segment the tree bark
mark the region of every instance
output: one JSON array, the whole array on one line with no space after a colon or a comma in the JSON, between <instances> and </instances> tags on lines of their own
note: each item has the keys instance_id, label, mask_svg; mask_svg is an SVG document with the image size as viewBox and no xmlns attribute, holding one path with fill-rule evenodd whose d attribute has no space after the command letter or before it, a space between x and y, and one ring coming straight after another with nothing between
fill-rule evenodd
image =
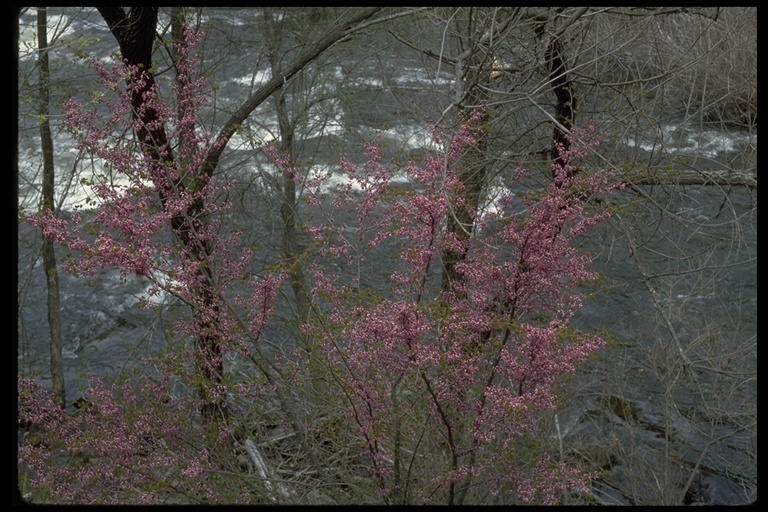
<instances>
[{"instance_id":1,"label":"tree bark","mask_svg":"<svg viewBox=\"0 0 768 512\"><path fill-rule=\"evenodd\" d=\"M41 147L43 160L42 209L53 212L55 208L54 200L55 188L55 174L53 145L49 117L49 68L46 7L37 8L37 28L39 71L39 107ZM50 367L54 400L60 407L64 408L66 398L63 374L62 343L62 330L58 274L53 242L50 238L44 237L42 249L44 271L46 276L48 321L50 334Z\"/></svg>"},{"instance_id":2,"label":"tree bark","mask_svg":"<svg viewBox=\"0 0 768 512\"><path fill-rule=\"evenodd\" d=\"M576 107L576 98L573 90L573 86L568 77L566 65L562 50L562 46L557 36L551 36L547 44L546 57L549 68L549 76L552 89L556 97L555 124L552 137L552 158L560 168L566 168L567 163L563 157L570 147L568 136L574 124ZM571 177L576 171L572 171L565 177ZM557 180L553 170L553 179Z\"/></svg>"},{"instance_id":3,"label":"tree bark","mask_svg":"<svg viewBox=\"0 0 768 512\"><path fill-rule=\"evenodd\" d=\"M442 261L441 292L452 294L460 298L466 298L464 274L457 269L457 265L466 260L468 248L476 227L476 213L481 205L481 200L489 178L490 168L486 138L490 113L487 109L483 116L470 128L478 137L477 142L467 150L455 164L458 179L461 185L460 195L447 220L447 234L454 237L463 244L463 249L456 251L448 249L443 251ZM467 38L468 50L459 55L455 62L455 70L457 85L457 99L460 115L465 119L476 108L490 109L487 105L487 95L492 77L494 59L485 38L474 39L470 33ZM448 504L462 505L473 478L469 475L457 482L450 482L448 493ZM457 435L455 439L449 439L451 471L458 469L461 449L461 436ZM467 339L467 347L479 341L476 339ZM474 466L474 455L470 455L469 467ZM470 20L473 14L470 8Z\"/></svg>"}]
</instances>

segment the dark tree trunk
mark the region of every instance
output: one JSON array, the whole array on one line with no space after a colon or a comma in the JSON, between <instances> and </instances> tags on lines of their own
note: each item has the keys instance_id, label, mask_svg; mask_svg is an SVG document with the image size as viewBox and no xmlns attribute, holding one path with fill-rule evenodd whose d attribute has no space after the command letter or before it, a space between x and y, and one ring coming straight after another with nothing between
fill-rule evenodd
<instances>
[{"instance_id":1,"label":"dark tree trunk","mask_svg":"<svg viewBox=\"0 0 768 512\"><path fill-rule=\"evenodd\" d=\"M564 168L566 164L562 154L570 148L570 143L567 136L574 125L576 104L573 86L568 77L566 64L562 52L560 40L556 37L552 37L548 43L546 51L546 58L549 68L549 76L552 89L556 97L556 104L555 119L558 123L553 127L552 146L552 158L559 167ZM568 177L574 173L570 172Z\"/></svg>"},{"instance_id":2,"label":"dark tree trunk","mask_svg":"<svg viewBox=\"0 0 768 512\"><path fill-rule=\"evenodd\" d=\"M43 160L42 210L55 211L54 196L55 191L54 182L55 174L53 145L49 117L49 69L46 8L37 8L37 26L39 65L39 105L41 145ZM48 317L50 336L50 369L55 403L64 408L66 398L63 374L62 345L62 330L57 266L53 243L49 238L44 237L42 246L43 266L46 277Z\"/></svg>"},{"instance_id":3,"label":"dark tree trunk","mask_svg":"<svg viewBox=\"0 0 768 512\"><path fill-rule=\"evenodd\" d=\"M182 244L185 256L196 263L200 279L196 289L191 292L201 300L200 310L193 312L198 323L198 333L199 367L203 377L198 389L201 401L201 414L205 422L213 423L226 418L226 405L223 397L216 390L221 384L223 377L223 352L221 340L215 335L219 312L219 306L210 259L212 251L211 242L196 235L202 231L205 225L202 213L205 205L200 195L195 195L183 214L175 215L171 221L172 231ZM152 66L152 50L154 42L158 11L158 7L134 7L127 13L120 7L99 7L98 9L117 41L126 64L138 67L141 71L141 80L129 79L133 112L142 122L136 134L144 149L158 165L177 166L169 145L164 123L155 108L145 102L145 93L156 87ZM200 192L211 176L201 174L201 169L187 169L181 175L189 174L193 178L169 183L154 183L164 206L173 194L188 188L192 192Z\"/></svg>"}]
</instances>

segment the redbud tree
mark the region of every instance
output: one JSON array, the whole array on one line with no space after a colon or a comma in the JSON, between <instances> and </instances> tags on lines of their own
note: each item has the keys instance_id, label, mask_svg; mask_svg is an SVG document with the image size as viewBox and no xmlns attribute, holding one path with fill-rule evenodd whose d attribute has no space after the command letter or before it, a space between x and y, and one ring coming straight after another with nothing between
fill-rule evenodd
<instances>
[{"instance_id":1,"label":"redbud tree","mask_svg":"<svg viewBox=\"0 0 768 512\"><path fill-rule=\"evenodd\" d=\"M196 73L199 34L187 29L171 103L163 101L151 70L122 62L110 68L93 62L103 87L87 104L69 101L65 122L79 146L105 165L90 181L94 203L64 219L43 214L28 221L79 256L68 261L70 271L89 276L106 268L151 281L155 292L170 293L189 308L173 329L177 342L163 355L146 360L145 372L132 381L95 382L84 392L92 406L76 417L60 409L29 379L19 378L21 421L39 425L47 435L23 447L19 459L31 469L31 484L44 490L52 500L74 503L159 502L181 493L186 501L251 501L259 488L251 478L234 478L237 468L223 466L215 453L218 441L232 441L236 424L258 418L266 397L277 396L284 421L300 432L306 453L319 453L305 442L320 424L335 424L339 434L322 440L332 450L352 452L382 503L484 503L494 499L554 503L562 491L586 491L588 476L532 447L531 438L541 413L555 406L554 384L603 343L601 339L569 326L581 303L578 286L593 279L589 255L577 251L574 241L609 214L590 210L590 199L616 189L609 172L576 173L574 165L598 143L591 129L575 130L546 190L522 192L526 171L518 170L490 211L466 203L456 168L463 154L478 144L483 109L471 113L454 133L436 130L433 136L442 149L423 161L400 166L384 161L379 143L366 145L362 163L343 156L339 169L349 179L329 198L322 193L324 176L304 175L271 147L265 149L279 170L294 178L305 196L306 233L315 243L316 255L308 264L312 316L301 328L304 350L291 359L266 357L262 345L283 272L253 274L250 250L238 243L238 232L221 230L229 203L219 200L235 183L214 181L204 160L217 147L198 127L199 112L207 97L205 80ZM448 222L458 209L469 212L474 226L471 237L456 237ZM225 356L235 354L252 363L250 374L234 379L226 372ZM441 286L442 254L462 254L452 271L457 278L450 287ZM313 484L341 487L315 458ZM384 287L370 279L375 269L388 268ZM193 393L171 392L179 381ZM211 477L228 474L226 483Z\"/></svg>"},{"instance_id":2,"label":"redbud tree","mask_svg":"<svg viewBox=\"0 0 768 512\"><path fill-rule=\"evenodd\" d=\"M246 298L226 296L226 291L234 284L251 279L244 272L253 254L246 247L233 255L230 249L237 246L238 234L221 235L220 214L231 207L222 199L235 182L214 183L203 162L214 146L209 135L197 129L200 110L208 98L207 81L196 73L199 57L193 52L204 36L187 28L185 41L177 46L177 77L172 93L174 103L163 101L152 71L123 63L108 68L95 59L92 64L103 86L86 105L72 99L66 103L65 124L79 146L103 164L104 172L95 172L87 182L93 194L86 202L92 207L80 208L67 219L56 219L49 215L29 218L31 224L42 227L44 235L79 254L67 262L68 269L80 275L92 275L106 268L118 269L123 277L140 277L154 285L149 294L168 293L188 306L193 313L175 327L177 335L196 339L196 347L190 354L201 378L196 382L202 415L209 420L227 415L222 397L223 357L228 350L245 347L263 328L264 304L260 294L273 295L277 279L252 280L256 291L250 298L259 303L253 308ZM244 317L234 314L238 307L250 313Z\"/></svg>"},{"instance_id":3,"label":"redbud tree","mask_svg":"<svg viewBox=\"0 0 768 512\"><path fill-rule=\"evenodd\" d=\"M29 379L20 377L20 421L40 427L50 441L24 447L19 459L33 470L30 484L44 490L51 500L76 503L136 501L154 502L171 493L183 493L186 500L215 501L219 494L205 473L222 465L210 452L218 446L231 446L232 434L227 397L229 386L224 361L227 354L238 354L249 360L258 359L258 344L283 275L278 271L260 276L247 269L253 254L247 247L238 248L238 232L224 233L219 220L231 206L223 198L234 182L215 183L202 162L214 147L210 136L199 129L198 119L208 97L207 81L197 73L199 58L196 52L204 34L186 28L184 41L177 45L177 77L171 91L172 101L164 101L152 70L122 61L109 67L94 59L92 65L102 85L85 104L72 99L66 103L65 125L79 146L104 167L84 182L93 194L69 216L57 218L48 213L27 218L29 223L76 255L65 261L66 268L77 275L91 276L105 269L117 270L124 279L139 278L150 282L149 299L142 306L155 308L159 294L171 296L188 309L173 326L174 340L165 352L144 361L144 374L112 383L95 382L83 392L93 410L74 419L61 410L51 410L51 404ZM92 456L87 464L73 464L86 445ZM259 387L261 380L253 377L245 394Z\"/></svg>"},{"instance_id":4,"label":"redbud tree","mask_svg":"<svg viewBox=\"0 0 768 512\"><path fill-rule=\"evenodd\" d=\"M592 128L573 130L568 148L561 148L562 163L553 165L554 180L545 191L522 193L518 185L528 174L522 169L496 199L496 210L478 210L465 203L455 167L463 154L479 142L482 109L468 116L452 136L437 131L433 136L443 149L422 162L399 167L383 162L379 144L366 145L364 161L358 164L344 157L339 164L348 181L329 200L321 193L322 175L299 180L316 221L305 227L323 256L311 265L311 297L316 311L323 311L304 327L304 335L316 342L336 391L332 393L370 464L370 472L383 503L485 503L498 499L551 504L566 491L586 492L587 475L527 446L541 412L555 407L554 384L603 343L600 338L571 328L570 321L581 305L579 286L597 277L588 269L591 257L576 250L574 240L609 215L606 211L589 212L588 200L618 188L607 172L577 174L574 164L598 144ZM459 207L471 211L475 235L461 239L448 229L448 219ZM441 256L449 252L464 255L453 271L460 277L449 287L441 286ZM387 289L370 285L383 260L391 261ZM300 176L287 160L271 150L272 159L286 172Z\"/></svg>"}]
</instances>

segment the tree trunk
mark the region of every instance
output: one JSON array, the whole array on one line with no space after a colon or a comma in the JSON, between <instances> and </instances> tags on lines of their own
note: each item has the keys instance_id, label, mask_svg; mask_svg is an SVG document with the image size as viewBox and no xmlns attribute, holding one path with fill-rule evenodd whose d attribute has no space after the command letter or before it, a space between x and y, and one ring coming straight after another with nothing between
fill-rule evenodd
<instances>
[{"instance_id":1,"label":"tree trunk","mask_svg":"<svg viewBox=\"0 0 768 512\"><path fill-rule=\"evenodd\" d=\"M49 117L49 68L46 7L37 9L37 27L39 66L39 108L41 145L43 162L42 208L53 212L55 208L54 199L55 192L54 181L55 176L53 146ZM50 367L54 401L64 409L66 399L63 375L62 344L62 330L57 266L53 243L51 239L44 236L42 250L44 270L46 276L48 317L50 336Z\"/></svg>"},{"instance_id":2,"label":"tree trunk","mask_svg":"<svg viewBox=\"0 0 768 512\"><path fill-rule=\"evenodd\" d=\"M282 248L284 262L287 268L296 305L298 324L303 324L307 321L309 309L309 300L306 290L306 284L300 257L300 251L298 246L296 228L296 213L297 201L295 177L288 172L284 172L280 197L280 212L283 224ZM277 115L280 138L279 150L281 154L289 157L291 163L295 162L294 153L294 125L291 121L285 99L285 87L279 87L273 95ZM268 51L272 76L278 76L282 75L278 34L279 29L270 8L265 12Z\"/></svg>"},{"instance_id":3,"label":"tree trunk","mask_svg":"<svg viewBox=\"0 0 768 512\"><path fill-rule=\"evenodd\" d=\"M488 177L488 158L486 154L486 143L484 139L486 129L483 125L488 121L488 113L472 129L481 128L479 141L467 151L456 164L457 175L462 187L460 200L447 219L447 230L449 234L455 235L458 240L466 244L474 233L475 223L475 213L480 206L480 202ZM462 116L469 115L474 108L484 108L486 97L485 91L491 79L492 61L479 45L470 49L457 59L456 68L457 85L462 90L456 95L463 99L459 103L459 109ZM445 250L442 256L443 266L441 289L445 292L450 291L462 297L461 286L463 279L460 273L456 269L456 265L466 259L466 251Z\"/></svg>"},{"instance_id":4,"label":"tree trunk","mask_svg":"<svg viewBox=\"0 0 768 512\"><path fill-rule=\"evenodd\" d=\"M214 334L220 310L210 258L212 247L209 239L202 239L196 235L204 231L205 223L202 213L205 206L202 197L193 193L201 191L211 177L196 169L187 169L181 175L192 176L184 180L180 178L174 183L154 183L164 207L177 191L189 189L195 197L190 203L183 214L174 215L171 221L172 231L182 244L184 256L197 264L199 278L195 289L190 291L201 300L200 310L193 312L198 323L198 333L199 368L204 380L198 386L201 414L205 423L215 423L227 417L224 397L217 390L221 385L223 377L223 352L221 340ZM146 104L145 94L156 86L152 66L152 55L158 12L158 7L133 7L127 15L121 7L98 7L118 43L125 62L142 70L142 81L129 79L133 112L141 118L142 123L136 134L145 151L160 165L176 165L167 137L163 120L158 118L158 112Z\"/></svg>"},{"instance_id":5,"label":"tree trunk","mask_svg":"<svg viewBox=\"0 0 768 512\"><path fill-rule=\"evenodd\" d=\"M568 136L574 124L576 105L576 98L573 90L573 86L569 79L560 41L557 36L552 36L547 43L546 54L546 60L549 67L549 76L552 89L556 97L556 105L555 118L557 122L553 128L551 157L560 168L566 168L567 163L562 156L570 147ZM575 171L565 177L570 177ZM552 178L557 181L556 175Z\"/></svg>"}]
</instances>

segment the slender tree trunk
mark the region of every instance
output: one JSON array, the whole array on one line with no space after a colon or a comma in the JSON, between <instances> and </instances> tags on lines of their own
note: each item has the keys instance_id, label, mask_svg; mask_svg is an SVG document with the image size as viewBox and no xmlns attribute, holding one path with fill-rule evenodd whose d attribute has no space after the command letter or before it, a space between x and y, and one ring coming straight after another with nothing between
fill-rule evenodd
<instances>
[{"instance_id":1,"label":"slender tree trunk","mask_svg":"<svg viewBox=\"0 0 768 512\"><path fill-rule=\"evenodd\" d=\"M185 7L171 7L171 46L170 51L176 78L178 84L179 72L178 63L182 57L177 50L177 45L183 44L184 38ZM180 106L177 109L177 118L180 122L184 118L185 112ZM184 140L179 140L179 147L184 147Z\"/></svg>"},{"instance_id":2,"label":"slender tree trunk","mask_svg":"<svg viewBox=\"0 0 768 512\"><path fill-rule=\"evenodd\" d=\"M49 67L46 7L37 8L37 23L39 78L39 106L41 146L43 158L42 209L55 211L54 198L55 194L54 179L55 175L52 137L49 118ZM50 335L50 367L54 399L59 406L64 407L66 398L63 374L62 345L62 328L60 307L58 275L53 241L44 236L42 250L44 271L46 276L48 319Z\"/></svg>"},{"instance_id":3,"label":"slender tree trunk","mask_svg":"<svg viewBox=\"0 0 768 512\"><path fill-rule=\"evenodd\" d=\"M301 252L297 241L296 218L296 208L298 203L295 177L287 171L283 173L280 194L280 212L283 223L282 244L283 260L288 272L295 301L298 325L302 325L308 320L310 299L306 291L306 282L301 259ZM288 156L291 162L295 162L294 153L295 124L292 120L286 103L285 86L277 89L273 95L277 116L280 137L279 150L282 155ZM272 76L278 76L282 74L280 42L280 25L270 8L265 8L264 13L266 41ZM305 430L296 428L311 466L321 475L327 471ZM277 394L292 423L299 424L293 420L295 416L294 410L282 393ZM322 395L327 391L317 379L311 384L316 394ZM337 503L341 499L335 485L326 489ZM311 348L305 345L306 351L311 355ZM275 385L278 391L281 384Z\"/></svg>"},{"instance_id":4,"label":"slender tree trunk","mask_svg":"<svg viewBox=\"0 0 768 512\"><path fill-rule=\"evenodd\" d=\"M475 230L475 214L480 205L483 190L485 189L488 173L487 156L485 152L485 143L482 137L476 145L469 148L466 154L461 157L456 166L459 181L462 185L461 202L451 213L447 221L447 229L448 233L455 235L458 240L467 246ZM462 275L457 269L457 265L465 260L467 255L466 249L461 251L445 250L443 256L442 291L451 291L459 296L464 296L462 285L464 280ZM486 115L480 122L488 120Z\"/></svg>"},{"instance_id":5,"label":"slender tree trunk","mask_svg":"<svg viewBox=\"0 0 768 512\"><path fill-rule=\"evenodd\" d=\"M282 248L284 261L288 270L290 281L296 304L298 321L300 325L307 321L309 309L309 300L306 291L306 283L301 261L300 249L297 242L296 221L296 213L297 201L295 177L288 172L284 172L282 178L282 185L280 201L280 212L283 224ZM285 86L277 89L273 95L278 121L280 140L279 150L281 154L289 157L291 162L294 162L294 140L295 132L294 125L291 121L285 98ZM272 76L280 76L282 73L277 23L272 14L271 8L266 8L265 13L268 51Z\"/></svg>"},{"instance_id":6,"label":"slender tree trunk","mask_svg":"<svg viewBox=\"0 0 768 512\"><path fill-rule=\"evenodd\" d=\"M486 153L486 143L484 135L487 130L483 125L489 120L487 112L473 128L480 128L480 139L460 158L455 167L462 187L459 204L453 209L447 221L447 231L466 245L475 231L475 213L480 205L482 194L487 184L488 174L488 157ZM473 108L483 108L486 101L485 89L491 84L492 60L478 48L473 48L465 55L459 58L456 65L457 85L462 89L459 94L462 98L460 112L463 116L469 114ZM464 295L461 291L463 280L461 273L457 271L456 265L466 259L466 251L445 250L442 256L443 265L442 288L444 292L450 291L460 296Z\"/></svg>"},{"instance_id":7,"label":"slender tree trunk","mask_svg":"<svg viewBox=\"0 0 768 512\"><path fill-rule=\"evenodd\" d=\"M347 18L341 20L335 25L319 40L287 65L279 76L274 76L247 99L238 110L233 113L220 131L213 149L209 152L203 165L205 172L209 174L217 167L221 154L232 136L253 111L289 80L325 52L328 48L348 38L375 14L383 9L382 7L369 7L355 12Z\"/></svg>"}]
</instances>

